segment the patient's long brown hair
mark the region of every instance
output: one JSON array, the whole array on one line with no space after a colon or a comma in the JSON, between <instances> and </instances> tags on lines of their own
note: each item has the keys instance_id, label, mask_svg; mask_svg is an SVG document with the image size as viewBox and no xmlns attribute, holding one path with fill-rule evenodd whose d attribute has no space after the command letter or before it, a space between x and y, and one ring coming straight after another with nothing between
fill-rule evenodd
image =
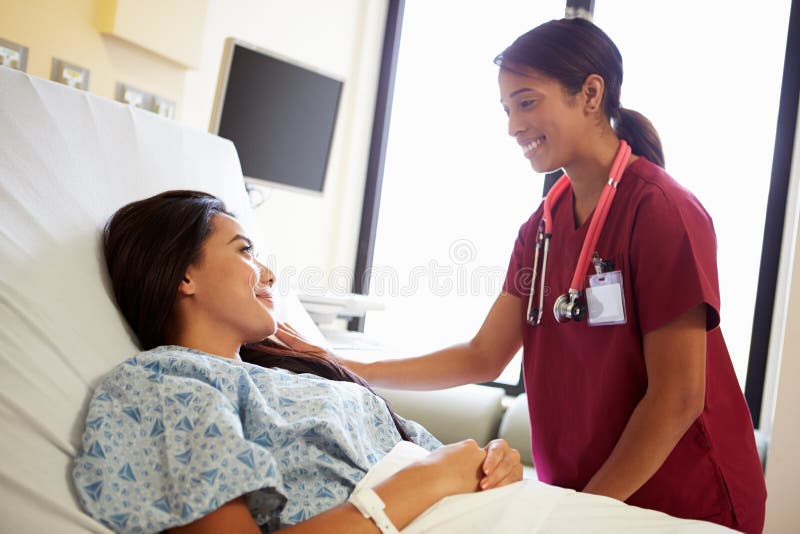
<instances>
[{"instance_id":1,"label":"patient's long brown hair","mask_svg":"<svg viewBox=\"0 0 800 534\"><path fill-rule=\"evenodd\" d=\"M203 245L211 232L211 220L215 214L233 215L218 198L203 192L183 190L173 190L131 203L118 210L108 221L104 230L104 253L116 300L121 311L139 340L142 349L149 350L165 343L166 335L169 330L178 287L188 267L200 259ZM372 390L362 378L348 370L323 352L300 352L283 347L269 339L241 346L240 355L243 361L266 367L276 367L299 373L309 373L331 380L353 382ZM388 409L403 440L411 441L406 429L396 414Z\"/></svg>"}]
</instances>

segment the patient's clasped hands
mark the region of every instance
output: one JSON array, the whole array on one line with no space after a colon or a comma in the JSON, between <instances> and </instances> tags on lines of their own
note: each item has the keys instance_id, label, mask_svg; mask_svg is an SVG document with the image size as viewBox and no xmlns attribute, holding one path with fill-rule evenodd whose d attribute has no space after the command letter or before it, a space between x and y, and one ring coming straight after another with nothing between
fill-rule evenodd
<instances>
[{"instance_id":1,"label":"patient's clasped hands","mask_svg":"<svg viewBox=\"0 0 800 534\"><path fill-rule=\"evenodd\" d=\"M511 448L505 440L501 439L494 439L482 449L486 452L486 457L482 464L482 472L483 476L480 482L480 489L485 490L506 485L522 480L523 470L521 462L521 456L518 450Z\"/></svg>"},{"instance_id":2,"label":"patient's clasped hands","mask_svg":"<svg viewBox=\"0 0 800 534\"><path fill-rule=\"evenodd\" d=\"M443 495L449 495L486 490L520 481L522 477L522 468L519 452L512 448L503 440L499 439L491 441L485 448L480 448L474 440L469 439L456 443L443 446L433 452L419 463L423 465L429 465L436 474L432 477Z\"/></svg>"}]
</instances>

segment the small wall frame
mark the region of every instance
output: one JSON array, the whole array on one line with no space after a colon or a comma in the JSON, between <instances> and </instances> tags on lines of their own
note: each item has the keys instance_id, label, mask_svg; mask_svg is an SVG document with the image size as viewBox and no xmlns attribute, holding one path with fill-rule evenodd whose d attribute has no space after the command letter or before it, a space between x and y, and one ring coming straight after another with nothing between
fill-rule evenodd
<instances>
[{"instance_id":1,"label":"small wall frame","mask_svg":"<svg viewBox=\"0 0 800 534\"><path fill-rule=\"evenodd\" d=\"M28 53L28 48L19 44L0 38L0 65L11 68L23 71L26 71L27 67Z\"/></svg>"},{"instance_id":2,"label":"small wall frame","mask_svg":"<svg viewBox=\"0 0 800 534\"><path fill-rule=\"evenodd\" d=\"M58 58L53 58L52 62L51 75L50 79L77 89L88 90L90 70L70 63Z\"/></svg>"},{"instance_id":3,"label":"small wall frame","mask_svg":"<svg viewBox=\"0 0 800 534\"><path fill-rule=\"evenodd\" d=\"M168 119L174 119L176 105L174 101L165 98L142 90L122 82L117 82L115 98L117 101L150 111Z\"/></svg>"}]
</instances>

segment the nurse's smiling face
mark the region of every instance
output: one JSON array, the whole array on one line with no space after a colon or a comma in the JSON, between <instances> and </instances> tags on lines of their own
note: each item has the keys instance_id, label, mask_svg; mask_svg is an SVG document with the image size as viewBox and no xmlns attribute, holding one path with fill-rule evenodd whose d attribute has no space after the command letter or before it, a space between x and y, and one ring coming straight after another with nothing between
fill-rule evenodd
<instances>
[{"instance_id":1,"label":"nurse's smiling face","mask_svg":"<svg viewBox=\"0 0 800 534\"><path fill-rule=\"evenodd\" d=\"M532 168L539 173L550 172L567 166L576 157L587 127L586 117L580 104L580 95L569 95L563 86L557 81L541 74L531 68L520 66L510 70L502 67L499 72L499 83L502 106L508 117L508 134L515 138L525 156L531 163Z\"/></svg>"}]
</instances>

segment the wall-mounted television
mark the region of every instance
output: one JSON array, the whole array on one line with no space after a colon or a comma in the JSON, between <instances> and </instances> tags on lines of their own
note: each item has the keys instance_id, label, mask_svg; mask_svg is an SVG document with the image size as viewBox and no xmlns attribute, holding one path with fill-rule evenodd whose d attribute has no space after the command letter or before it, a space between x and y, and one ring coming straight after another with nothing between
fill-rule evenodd
<instances>
[{"instance_id":1,"label":"wall-mounted television","mask_svg":"<svg viewBox=\"0 0 800 534\"><path fill-rule=\"evenodd\" d=\"M317 192L323 191L328 163L343 85L342 81L320 71L235 39L227 38L210 128L211 132L232 141L236 147L245 177Z\"/></svg>"}]
</instances>

